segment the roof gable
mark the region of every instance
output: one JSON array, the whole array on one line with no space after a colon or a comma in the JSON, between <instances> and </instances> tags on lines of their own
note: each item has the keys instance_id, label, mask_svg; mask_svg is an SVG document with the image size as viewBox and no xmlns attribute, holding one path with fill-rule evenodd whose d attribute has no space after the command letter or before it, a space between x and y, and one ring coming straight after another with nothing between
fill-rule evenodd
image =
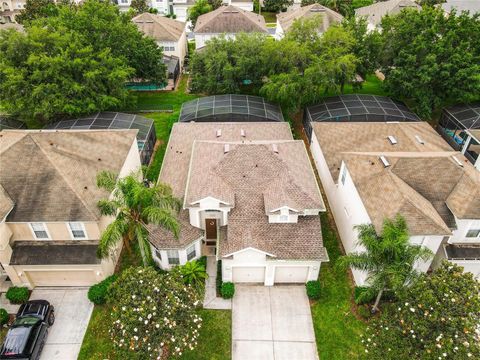
<instances>
[{"instance_id":1,"label":"roof gable","mask_svg":"<svg viewBox=\"0 0 480 360\"><path fill-rule=\"evenodd\" d=\"M140 31L141 31L146 35L158 41L168 41L175 42L179 40L185 31L185 23L159 15L148 13L142 13L132 19L132 22L136 24Z\"/></svg>"}]
</instances>

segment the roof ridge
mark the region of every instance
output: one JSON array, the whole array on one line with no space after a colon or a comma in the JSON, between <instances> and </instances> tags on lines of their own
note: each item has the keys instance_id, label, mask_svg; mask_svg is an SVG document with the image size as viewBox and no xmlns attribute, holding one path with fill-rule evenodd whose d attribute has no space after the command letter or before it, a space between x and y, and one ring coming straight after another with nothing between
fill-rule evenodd
<instances>
[{"instance_id":1,"label":"roof ridge","mask_svg":"<svg viewBox=\"0 0 480 360\"><path fill-rule=\"evenodd\" d=\"M92 218L98 219L99 217L94 213L93 213L89 207L82 198L67 180L65 176L55 163L50 157L40 144L35 140L36 139L29 134L27 136L31 138L32 140L45 156L56 171L60 175L62 179L72 191L86 209L88 213L89 213L94 217Z\"/></svg>"}]
</instances>

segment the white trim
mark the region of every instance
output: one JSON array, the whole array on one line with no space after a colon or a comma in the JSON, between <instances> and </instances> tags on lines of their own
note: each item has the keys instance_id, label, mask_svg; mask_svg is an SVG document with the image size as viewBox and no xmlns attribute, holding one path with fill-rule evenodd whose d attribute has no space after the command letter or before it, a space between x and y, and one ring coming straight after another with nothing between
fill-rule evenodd
<instances>
[{"instance_id":1,"label":"white trim","mask_svg":"<svg viewBox=\"0 0 480 360\"><path fill-rule=\"evenodd\" d=\"M52 240L50 233L49 234L48 228L45 222L29 222L28 224L32 233L34 239L39 240ZM46 238L39 238L37 237L33 228L32 224L42 224L46 233L48 237Z\"/></svg>"},{"instance_id":2,"label":"white trim","mask_svg":"<svg viewBox=\"0 0 480 360\"><path fill-rule=\"evenodd\" d=\"M66 225L72 240L89 240L88 235L83 222L73 221L71 222L66 222ZM84 232L84 237L78 238L80 237L74 237L73 232L70 226L71 223L80 224L81 227L83 232Z\"/></svg>"},{"instance_id":3,"label":"white trim","mask_svg":"<svg viewBox=\"0 0 480 360\"><path fill-rule=\"evenodd\" d=\"M232 205L226 202L216 198L212 196L207 196L207 197L200 199L190 203L189 205L194 205L198 204L203 201L206 200L213 200L218 201L218 202L227 206L231 206Z\"/></svg>"},{"instance_id":4,"label":"white trim","mask_svg":"<svg viewBox=\"0 0 480 360\"><path fill-rule=\"evenodd\" d=\"M223 258L227 257L232 256L235 254L241 253L249 250L253 250L258 252L261 253L265 254L272 257L276 257L275 255L271 254L255 248L253 247L247 247L241 250L237 251L236 251L226 255L222 256Z\"/></svg>"},{"instance_id":5,"label":"white trim","mask_svg":"<svg viewBox=\"0 0 480 360\"><path fill-rule=\"evenodd\" d=\"M277 211L281 211L282 209L286 209L290 211L291 209L291 211L299 213L300 211L285 205L286 206L282 206L278 208L271 210L270 209L270 213L277 212Z\"/></svg>"}]
</instances>

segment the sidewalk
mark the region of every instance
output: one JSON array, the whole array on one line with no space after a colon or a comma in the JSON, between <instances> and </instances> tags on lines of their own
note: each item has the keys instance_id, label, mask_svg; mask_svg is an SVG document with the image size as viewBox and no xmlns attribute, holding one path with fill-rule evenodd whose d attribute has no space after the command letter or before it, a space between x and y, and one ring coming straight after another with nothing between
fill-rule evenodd
<instances>
[{"instance_id":1,"label":"sidewalk","mask_svg":"<svg viewBox=\"0 0 480 360\"><path fill-rule=\"evenodd\" d=\"M216 286L217 268L217 264L215 256L207 256L207 271L208 277L206 280L205 299L204 297L203 307L206 309L216 309L223 310L232 308L232 303L231 299L224 299L216 296Z\"/></svg>"}]
</instances>

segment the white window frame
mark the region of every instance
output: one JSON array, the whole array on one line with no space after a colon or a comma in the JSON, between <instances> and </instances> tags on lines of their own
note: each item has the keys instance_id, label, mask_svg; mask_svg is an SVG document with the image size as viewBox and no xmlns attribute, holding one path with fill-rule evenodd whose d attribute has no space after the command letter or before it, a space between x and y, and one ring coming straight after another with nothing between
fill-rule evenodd
<instances>
[{"instance_id":1,"label":"white window frame","mask_svg":"<svg viewBox=\"0 0 480 360\"><path fill-rule=\"evenodd\" d=\"M195 243L190 246L186 248L186 251L187 261L189 261L193 260L197 258L196 243ZM190 258L190 253L192 253L192 251L194 256ZM192 250L193 248L193 252Z\"/></svg>"},{"instance_id":2,"label":"white window frame","mask_svg":"<svg viewBox=\"0 0 480 360\"><path fill-rule=\"evenodd\" d=\"M83 222L67 222L66 225L69 232L70 236L72 240L86 240L88 239L88 235L86 231L85 226ZM75 237L71 228L70 224L80 224L81 230L83 231L84 235L84 237Z\"/></svg>"},{"instance_id":3,"label":"white window frame","mask_svg":"<svg viewBox=\"0 0 480 360\"><path fill-rule=\"evenodd\" d=\"M170 250L166 250L167 259L168 265L173 266L180 265L180 255L178 250L176 249L172 249ZM170 257L170 255L172 252L176 252L177 257ZM170 262L170 259L178 259L178 263L175 262L175 263Z\"/></svg>"},{"instance_id":4,"label":"white window frame","mask_svg":"<svg viewBox=\"0 0 480 360\"><path fill-rule=\"evenodd\" d=\"M342 185L345 185L346 177L347 173L345 164L342 169L340 180Z\"/></svg>"},{"instance_id":5,"label":"white window frame","mask_svg":"<svg viewBox=\"0 0 480 360\"><path fill-rule=\"evenodd\" d=\"M467 230L467 232L465 236L466 238L473 239L480 237L480 229L472 228L474 229L471 229ZM478 232L476 236L468 236L469 231L470 232Z\"/></svg>"},{"instance_id":6,"label":"white window frame","mask_svg":"<svg viewBox=\"0 0 480 360\"><path fill-rule=\"evenodd\" d=\"M29 223L29 225L30 228L34 239L39 240L51 240L51 237L47 226L45 222L33 222ZM40 224L43 226L45 233L46 231L47 237L45 238L38 238L33 227L33 224Z\"/></svg>"}]
</instances>

